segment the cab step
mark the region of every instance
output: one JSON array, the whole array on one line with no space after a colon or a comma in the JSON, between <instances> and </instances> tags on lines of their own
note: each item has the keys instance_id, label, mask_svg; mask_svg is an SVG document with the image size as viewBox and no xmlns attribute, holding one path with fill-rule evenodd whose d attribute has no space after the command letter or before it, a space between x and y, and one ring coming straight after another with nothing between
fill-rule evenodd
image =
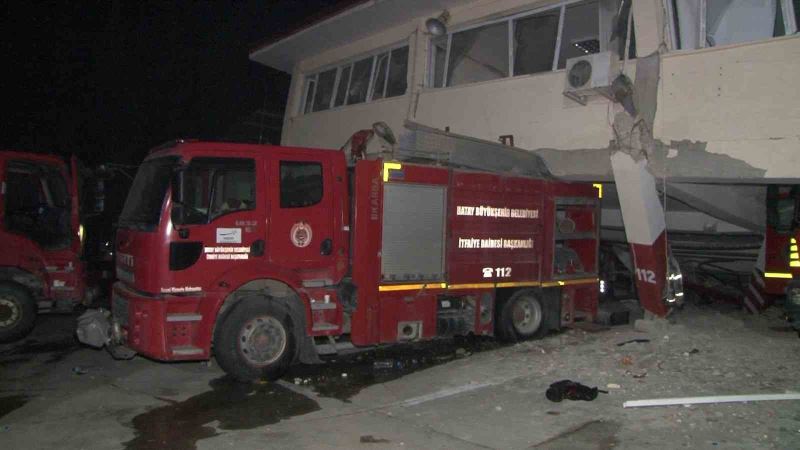
<instances>
[{"instance_id":1,"label":"cab step","mask_svg":"<svg viewBox=\"0 0 800 450\"><path fill-rule=\"evenodd\" d=\"M173 355L178 356L189 356L200 355L204 353L202 349L197 347L191 346L175 346L177 347L172 347L171 351Z\"/></svg>"},{"instance_id":2,"label":"cab step","mask_svg":"<svg viewBox=\"0 0 800 450\"><path fill-rule=\"evenodd\" d=\"M193 322L202 320L202 315L194 313L178 313L174 314L169 314L165 317L167 322Z\"/></svg>"}]
</instances>

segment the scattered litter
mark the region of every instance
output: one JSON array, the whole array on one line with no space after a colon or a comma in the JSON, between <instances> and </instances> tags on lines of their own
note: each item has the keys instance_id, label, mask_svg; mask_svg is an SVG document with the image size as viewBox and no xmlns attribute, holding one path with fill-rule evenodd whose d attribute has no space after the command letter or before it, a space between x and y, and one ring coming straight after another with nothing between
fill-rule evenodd
<instances>
[{"instance_id":1,"label":"scattered litter","mask_svg":"<svg viewBox=\"0 0 800 450\"><path fill-rule=\"evenodd\" d=\"M640 370L642 371L631 371L629 370L625 371L626 375L631 376L634 378L639 379L643 378L647 376L647 370L645 369Z\"/></svg>"},{"instance_id":2,"label":"scattered litter","mask_svg":"<svg viewBox=\"0 0 800 450\"><path fill-rule=\"evenodd\" d=\"M634 343L646 343L650 342L650 339L640 338L636 338L638 339L633 339L619 343L618 342L617 346L623 346L627 344Z\"/></svg>"},{"instance_id":3,"label":"scattered litter","mask_svg":"<svg viewBox=\"0 0 800 450\"><path fill-rule=\"evenodd\" d=\"M347 378L348 376L348 374L346 373L342 373L341 376L343 378Z\"/></svg>"},{"instance_id":4,"label":"scattered litter","mask_svg":"<svg viewBox=\"0 0 800 450\"><path fill-rule=\"evenodd\" d=\"M622 386L616 383L608 383L606 387L609 389L620 389L621 387Z\"/></svg>"},{"instance_id":5,"label":"scattered litter","mask_svg":"<svg viewBox=\"0 0 800 450\"><path fill-rule=\"evenodd\" d=\"M497 411L502 411L503 408L500 406L496 406L495 409Z\"/></svg>"},{"instance_id":6,"label":"scattered litter","mask_svg":"<svg viewBox=\"0 0 800 450\"><path fill-rule=\"evenodd\" d=\"M360 442L363 443L387 443L391 442L390 440L381 438L377 438L371 435L364 435L360 437Z\"/></svg>"},{"instance_id":7,"label":"scattered litter","mask_svg":"<svg viewBox=\"0 0 800 450\"><path fill-rule=\"evenodd\" d=\"M554 402L559 402L565 399L591 401L597 398L597 393L608 393L608 391L600 390L596 387L592 388L570 380L561 380L550 385L546 392L546 398Z\"/></svg>"},{"instance_id":8,"label":"scattered litter","mask_svg":"<svg viewBox=\"0 0 800 450\"><path fill-rule=\"evenodd\" d=\"M625 366L629 366L633 364L633 358L629 355L625 355L621 360L621 364Z\"/></svg>"},{"instance_id":9,"label":"scattered litter","mask_svg":"<svg viewBox=\"0 0 800 450\"><path fill-rule=\"evenodd\" d=\"M72 372L77 375L82 375L88 373L88 369L82 368L78 366L76 366L72 368Z\"/></svg>"},{"instance_id":10,"label":"scattered litter","mask_svg":"<svg viewBox=\"0 0 800 450\"><path fill-rule=\"evenodd\" d=\"M556 411L547 411L546 414L554 416L556 416L560 415L560 412Z\"/></svg>"},{"instance_id":11,"label":"scattered litter","mask_svg":"<svg viewBox=\"0 0 800 450\"><path fill-rule=\"evenodd\" d=\"M683 405L719 403L745 402L762 401L795 400L800 400L800 393L787 393L783 394L763 394L741 395L712 396L675 398L653 399L637 400L627 401L623 403L623 408L636 407Z\"/></svg>"},{"instance_id":12,"label":"scattered litter","mask_svg":"<svg viewBox=\"0 0 800 450\"><path fill-rule=\"evenodd\" d=\"M373 369L380 370L389 370L393 368L394 368L395 364L393 360L378 360L373 362Z\"/></svg>"}]
</instances>

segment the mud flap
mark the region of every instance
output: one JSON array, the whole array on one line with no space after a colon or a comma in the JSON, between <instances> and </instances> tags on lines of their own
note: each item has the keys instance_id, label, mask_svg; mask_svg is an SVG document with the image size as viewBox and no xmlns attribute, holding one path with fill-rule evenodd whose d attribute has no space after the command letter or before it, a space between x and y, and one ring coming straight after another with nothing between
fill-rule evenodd
<instances>
[{"instance_id":1,"label":"mud flap","mask_svg":"<svg viewBox=\"0 0 800 450\"><path fill-rule=\"evenodd\" d=\"M293 330L298 347L293 363L300 362L306 364L317 364L322 363L316 351L313 338L306 334L306 317L304 305L297 297L284 297L280 298L276 298L275 301L282 301L289 312L290 317L294 326Z\"/></svg>"},{"instance_id":2,"label":"mud flap","mask_svg":"<svg viewBox=\"0 0 800 450\"><path fill-rule=\"evenodd\" d=\"M543 289L541 292L542 306L546 309L543 326L550 331L559 331L561 327L561 289L552 289Z\"/></svg>"}]
</instances>

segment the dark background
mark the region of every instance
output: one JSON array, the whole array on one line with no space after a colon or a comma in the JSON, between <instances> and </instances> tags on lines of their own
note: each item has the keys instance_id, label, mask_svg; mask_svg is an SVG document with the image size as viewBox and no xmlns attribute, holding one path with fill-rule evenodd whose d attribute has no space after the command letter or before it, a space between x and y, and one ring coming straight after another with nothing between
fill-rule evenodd
<instances>
[{"instance_id":1,"label":"dark background","mask_svg":"<svg viewBox=\"0 0 800 450\"><path fill-rule=\"evenodd\" d=\"M260 108L282 115L289 84L289 75L248 61L248 51L259 43L287 33L337 8L335 0L151 1L79 1L51 2L9 2L1 7L0 46L3 55L2 124L0 148L76 155L89 166L104 162L138 164L150 148L166 141L182 137L225 139L238 134L234 130ZM265 140L278 144L280 119L263 133Z\"/></svg>"}]
</instances>

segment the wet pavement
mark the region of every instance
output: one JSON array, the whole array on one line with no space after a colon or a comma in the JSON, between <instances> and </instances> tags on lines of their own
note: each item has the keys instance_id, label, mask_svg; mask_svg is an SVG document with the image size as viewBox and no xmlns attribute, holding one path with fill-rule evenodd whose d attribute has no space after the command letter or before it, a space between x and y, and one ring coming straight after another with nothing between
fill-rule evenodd
<instances>
[{"instance_id":1,"label":"wet pavement","mask_svg":"<svg viewBox=\"0 0 800 450\"><path fill-rule=\"evenodd\" d=\"M796 388L798 340L780 321L750 323L737 316L714 328L708 325L724 319L707 312L705 322L675 326L661 335L641 334L629 327L571 329L534 341L506 346L487 338L465 338L389 347L328 359L325 364L294 367L276 383L244 384L229 380L213 362L161 363L140 358L129 361L113 361L106 352L80 347L73 339L74 316L46 317L29 338L13 345L0 345L0 448L175 449L351 448L498 449L512 448L581 449L641 448L645 449L674 448L800 448L800 404L756 404L676 408L621 409L624 400L677 394L771 392ZM548 402L543 395L551 381L568 378L593 386L617 386L591 402ZM629 371L640 366L648 370L646 378L629 377ZM696 343L686 327L706 337ZM759 351L747 352L750 346L759 346Z\"/></svg>"},{"instance_id":2,"label":"wet pavement","mask_svg":"<svg viewBox=\"0 0 800 450\"><path fill-rule=\"evenodd\" d=\"M177 401L159 397L166 405L152 409L133 418L131 425L135 430L136 436L131 440L124 443L124 448L130 450L157 449L190 450L195 449L197 441L218 435L220 430L248 430L276 423L280 420L313 412L321 409L317 402L275 383L255 384L241 383L223 376L210 382L211 390L191 397L183 401Z\"/></svg>"},{"instance_id":3,"label":"wet pavement","mask_svg":"<svg viewBox=\"0 0 800 450\"><path fill-rule=\"evenodd\" d=\"M8 396L0 396L0 418L23 406L28 402L29 396L25 395L10 395Z\"/></svg>"},{"instance_id":4,"label":"wet pavement","mask_svg":"<svg viewBox=\"0 0 800 450\"><path fill-rule=\"evenodd\" d=\"M293 367L282 379L287 382L310 387L319 396L333 398L347 402L362 390L370 386L395 380L412 373L466 357L473 354L500 348L504 345L493 339L482 337L464 337L466 338L444 339L420 343L386 347L346 356L326 359L324 364L316 365L301 365Z\"/></svg>"}]
</instances>

